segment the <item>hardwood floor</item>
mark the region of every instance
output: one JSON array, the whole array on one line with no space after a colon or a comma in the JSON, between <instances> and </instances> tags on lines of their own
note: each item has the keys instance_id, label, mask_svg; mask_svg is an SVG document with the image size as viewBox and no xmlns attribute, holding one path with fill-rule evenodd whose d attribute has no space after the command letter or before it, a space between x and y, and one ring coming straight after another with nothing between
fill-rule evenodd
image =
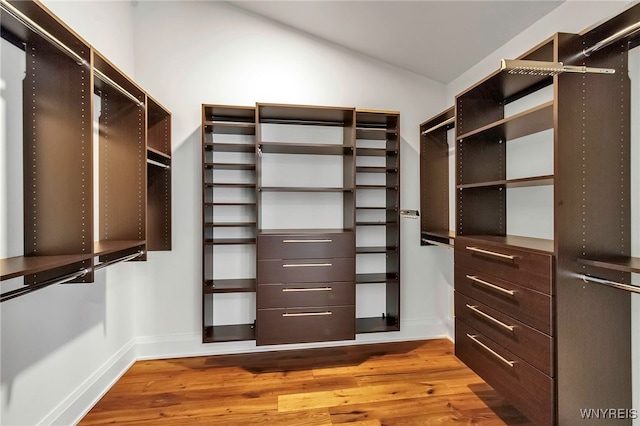
<instances>
[{"instance_id":1,"label":"hardwood floor","mask_svg":"<svg viewBox=\"0 0 640 426\"><path fill-rule=\"evenodd\" d=\"M121 424L135 425L182 424L231 425L249 425L267 422L272 425L348 425L365 426L390 425L447 425L468 424L491 425L529 425L527 419L453 356L453 345L447 339L315 349L146 361L137 362L131 368L81 421L80 425Z\"/></svg>"}]
</instances>

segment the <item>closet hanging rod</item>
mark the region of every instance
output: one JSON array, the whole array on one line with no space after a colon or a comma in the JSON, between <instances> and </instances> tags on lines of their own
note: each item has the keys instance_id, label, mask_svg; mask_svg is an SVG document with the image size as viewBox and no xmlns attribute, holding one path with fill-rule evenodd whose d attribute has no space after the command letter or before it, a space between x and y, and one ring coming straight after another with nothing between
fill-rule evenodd
<instances>
[{"instance_id":1,"label":"closet hanging rod","mask_svg":"<svg viewBox=\"0 0 640 426\"><path fill-rule=\"evenodd\" d=\"M101 80L117 90L135 103L140 107L144 108L144 102L141 101L117 83L111 79L99 70L94 67L94 72L95 76Z\"/></svg>"},{"instance_id":2,"label":"closet hanging rod","mask_svg":"<svg viewBox=\"0 0 640 426\"><path fill-rule=\"evenodd\" d=\"M26 286L15 290L0 294L0 303L20 296L52 285L63 284L84 276L91 271L87 267L77 272L66 275L62 277L58 277L35 284Z\"/></svg>"},{"instance_id":3,"label":"closet hanging rod","mask_svg":"<svg viewBox=\"0 0 640 426\"><path fill-rule=\"evenodd\" d=\"M446 126L455 122L455 117L452 117L448 119L424 131L420 134L424 135L428 133L438 129L444 126Z\"/></svg>"},{"instance_id":4,"label":"closet hanging rod","mask_svg":"<svg viewBox=\"0 0 640 426\"><path fill-rule=\"evenodd\" d=\"M94 270L99 270L111 265L118 263L135 259L143 255L144 251L141 250L137 252L123 257L108 261L100 263L94 267Z\"/></svg>"},{"instance_id":5,"label":"closet hanging rod","mask_svg":"<svg viewBox=\"0 0 640 426\"><path fill-rule=\"evenodd\" d=\"M501 70L506 71L510 74L537 76L553 76L564 72L581 73L611 74L615 74L615 69L568 65L565 65L561 62L554 62L527 60L511 60L501 59Z\"/></svg>"},{"instance_id":6,"label":"closet hanging rod","mask_svg":"<svg viewBox=\"0 0 640 426\"><path fill-rule=\"evenodd\" d=\"M592 282L595 283L623 290L634 293L640 294L640 286L631 285L603 279L587 275L582 275L580 278L586 283Z\"/></svg>"},{"instance_id":7,"label":"closet hanging rod","mask_svg":"<svg viewBox=\"0 0 640 426\"><path fill-rule=\"evenodd\" d=\"M636 23L629 26L600 41L595 44L589 48L583 50L583 55L586 57L590 56L593 53L615 42L640 30L640 22L636 22Z\"/></svg>"},{"instance_id":8,"label":"closet hanging rod","mask_svg":"<svg viewBox=\"0 0 640 426\"><path fill-rule=\"evenodd\" d=\"M151 159L147 159L147 163L152 165L160 167L166 169L171 169L171 166Z\"/></svg>"},{"instance_id":9,"label":"closet hanging rod","mask_svg":"<svg viewBox=\"0 0 640 426\"><path fill-rule=\"evenodd\" d=\"M88 61L83 58L65 44L21 12L6 0L0 0L0 7L20 22L33 31L46 39L59 49L72 58L80 65L89 65Z\"/></svg>"}]
</instances>

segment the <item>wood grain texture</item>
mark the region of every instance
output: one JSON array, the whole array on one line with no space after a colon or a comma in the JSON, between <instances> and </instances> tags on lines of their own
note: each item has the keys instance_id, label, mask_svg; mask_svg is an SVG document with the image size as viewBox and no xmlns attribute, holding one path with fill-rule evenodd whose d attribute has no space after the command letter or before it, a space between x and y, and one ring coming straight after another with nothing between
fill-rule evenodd
<instances>
[{"instance_id":1,"label":"wood grain texture","mask_svg":"<svg viewBox=\"0 0 640 426\"><path fill-rule=\"evenodd\" d=\"M116 424L137 425L177 424L248 425L266 422L272 425L349 425L369 426L392 425L453 425L460 424L499 425L530 425L529 421L453 355L453 344L446 340L433 340L297 350L136 362L79 424L84 425Z\"/></svg>"}]
</instances>

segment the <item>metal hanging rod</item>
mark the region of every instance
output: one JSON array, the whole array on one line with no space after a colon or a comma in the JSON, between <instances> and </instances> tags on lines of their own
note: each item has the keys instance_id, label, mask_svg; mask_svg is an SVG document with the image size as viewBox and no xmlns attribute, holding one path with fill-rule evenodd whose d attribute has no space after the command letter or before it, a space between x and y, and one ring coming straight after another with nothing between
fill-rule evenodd
<instances>
[{"instance_id":1,"label":"metal hanging rod","mask_svg":"<svg viewBox=\"0 0 640 426\"><path fill-rule=\"evenodd\" d=\"M428 133L438 129L444 126L446 126L455 122L455 117L452 117L448 119L424 131L420 134L424 135Z\"/></svg>"},{"instance_id":2,"label":"metal hanging rod","mask_svg":"<svg viewBox=\"0 0 640 426\"><path fill-rule=\"evenodd\" d=\"M580 278L586 283L592 282L595 283L623 290L634 293L640 294L640 286L630 285L608 280L603 279L586 275L582 275Z\"/></svg>"},{"instance_id":3,"label":"metal hanging rod","mask_svg":"<svg viewBox=\"0 0 640 426\"><path fill-rule=\"evenodd\" d=\"M138 106L144 108L144 102L141 101L117 83L111 79L99 70L94 67L94 72L95 76L101 80L117 90L124 95L134 102Z\"/></svg>"},{"instance_id":4,"label":"metal hanging rod","mask_svg":"<svg viewBox=\"0 0 640 426\"><path fill-rule=\"evenodd\" d=\"M84 268L77 272L60 277L55 278L21 288L0 294L0 303L20 296L52 285L63 284L84 276L90 272L90 269Z\"/></svg>"},{"instance_id":5,"label":"metal hanging rod","mask_svg":"<svg viewBox=\"0 0 640 426\"><path fill-rule=\"evenodd\" d=\"M100 263L94 267L94 270L99 270L108 266L121 262L132 260L141 256L144 254L144 250L139 250L139 251L130 255L125 256L121 258L116 259Z\"/></svg>"},{"instance_id":6,"label":"metal hanging rod","mask_svg":"<svg viewBox=\"0 0 640 426\"><path fill-rule=\"evenodd\" d=\"M147 163L152 165L160 167L166 169L171 169L171 166L151 159L146 159Z\"/></svg>"},{"instance_id":7,"label":"metal hanging rod","mask_svg":"<svg viewBox=\"0 0 640 426\"><path fill-rule=\"evenodd\" d=\"M583 50L583 55L586 57L590 56L593 53L615 42L640 30L640 22L631 25L598 42L589 48Z\"/></svg>"},{"instance_id":8,"label":"metal hanging rod","mask_svg":"<svg viewBox=\"0 0 640 426\"><path fill-rule=\"evenodd\" d=\"M616 69L604 68L598 68L582 66L565 65L561 62L553 62L526 60L511 60L501 59L501 70L505 70L510 74L537 76L553 76L564 72L581 73L614 74Z\"/></svg>"},{"instance_id":9,"label":"metal hanging rod","mask_svg":"<svg viewBox=\"0 0 640 426\"><path fill-rule=\"evenodd\" d=\"M28 28L46 39L59 49L72 58L80 65L89 65L88 61L83 58L65 44L21 12L12 5L6 0L0 0L0 7Z\"/></svg>"}]
</instances>

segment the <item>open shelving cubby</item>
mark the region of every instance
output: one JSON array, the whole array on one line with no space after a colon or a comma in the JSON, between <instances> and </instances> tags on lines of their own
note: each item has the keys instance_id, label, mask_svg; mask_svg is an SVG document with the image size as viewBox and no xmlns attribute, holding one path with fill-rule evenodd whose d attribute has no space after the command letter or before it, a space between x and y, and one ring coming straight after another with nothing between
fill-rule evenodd
<instances>
[{"instance_id":1,"label":"open shelving cubby","mask_svg":"<svg viewBox=\"0 0 640 426\"><path fill-rule=\"evenodd\" d=\"M356 333L370 333L396 331L400 330L400 225L399 221L400 191L400 118L398 112L384 111L356 110L356 269L357 309L366 313L356 312ZM380 315L374 314L375 307L379 307Z\"/></svg>"},{"instance_id":2,"label":"open shelving cubby","mask_svg":"<svg viewBox=\"0 0 640 426\"><path fill-rule=\"evenodd\" d=\"M246 302L246 298L255 297L256 279L249 266L255 264L255 251L257 224L255 190L256 185L255 142L255 108L203 104L202 109L202 230L203 234L202 337L204 343L246 340L255 340L255 318L247 319L241 323L234 323L235 319L229 317L236 313L227 306ZM230 261L230 257L237 256L239 261Z\"/></svg>"}]
</instances>

